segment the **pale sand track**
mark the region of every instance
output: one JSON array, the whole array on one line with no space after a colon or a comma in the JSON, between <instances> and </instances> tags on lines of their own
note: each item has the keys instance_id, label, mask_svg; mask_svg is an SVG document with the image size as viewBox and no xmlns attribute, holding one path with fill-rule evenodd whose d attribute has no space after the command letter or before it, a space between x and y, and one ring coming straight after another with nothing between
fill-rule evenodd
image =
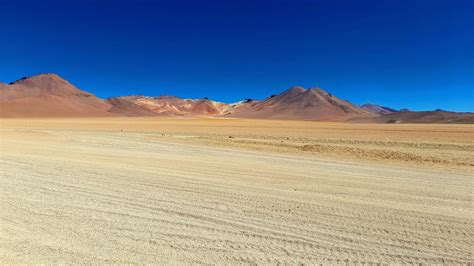
<instances>
[{"instance_id":1,"label":"pale sand track","mask_svg":"<svg viewBox=\"0 0 474 266\"><path fill-rule=\"evenodd\" d=\"M209 134L209 123L190 120L180 128L169 126L165 133L166 121L160 130L147 122L135 123L131 120L99 120L0 121L0 260L1 264L18 263L236 263L369 263L421 263L472 264L473 210L472 199L473 177L468 158L462 171L402 165L329 158L318 154L303 154L261 150L257 151L219 145L220 141L206 143L212 134L227 135L225 121ZM470 154L472 128L451 129L441 143L464 147L459 156L453 148L447 154L464 158ZM237 135L265 133L265 129L246 130L236 126ZM456 141L449 137L459 131L466 132ZM178 132L180 137L172 138L161 135L169 132ZM302 130L286 135L297 138L305 134ZM436 137L426 134L425 142L435 141ZM344 128L336 139L344 138ZM282 132L269 132L275 138ZM359 127L335 125L331 127ZM208 132L202 141L203 132Z\"/></svg>"}]
</instances>

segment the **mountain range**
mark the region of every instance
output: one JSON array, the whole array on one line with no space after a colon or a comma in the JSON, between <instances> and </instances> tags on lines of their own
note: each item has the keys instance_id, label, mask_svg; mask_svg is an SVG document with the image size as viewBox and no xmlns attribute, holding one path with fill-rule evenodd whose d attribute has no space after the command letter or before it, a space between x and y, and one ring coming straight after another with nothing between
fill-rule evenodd
<instances>
[{"instance_id":1,"label":"mountain range","mask_svg":"<svg viewBox=\"0 0 474 266\"><path fill-rule=\"evenodd\" d=\"M474 113L458 113L441 110L418 112L406 110L398 110L374 104L366 104L359 106L338 98L325 90L318 88L293 87L279 94L270 96L262 100L248 99L229 104L215 101L206 98L198 99L187 99L171 96L164 96L152 97L141 95L124 96L101 99L90 93L79 89L67 81L55 74L41 74L35 76L23 78L8 84L0 83L0 117L85 117L118 116L140 117L145 116L206 116L269 119L329 121L365 122L388 123L474 123Z\"/></svg>"}]
</instances>

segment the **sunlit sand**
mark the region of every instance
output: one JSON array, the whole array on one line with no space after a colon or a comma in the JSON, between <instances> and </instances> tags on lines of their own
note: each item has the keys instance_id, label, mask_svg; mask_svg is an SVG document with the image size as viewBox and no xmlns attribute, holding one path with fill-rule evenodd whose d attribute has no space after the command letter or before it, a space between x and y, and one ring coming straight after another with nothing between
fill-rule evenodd
<instances>
[{"instance_id":1,"label":"sunlit sand","mask_svg":"<svg viewBox=\"0 0 474 266\"><path fill-rule=\"evenodd\" d=\"M474 127L470 125L386 125L231 119L79 118L75 119L0 119L0 260L4 263L172 263L307 263L416 263L437 264L472 263L472 208L474 141Z\"/></svg>"}]
</instances>

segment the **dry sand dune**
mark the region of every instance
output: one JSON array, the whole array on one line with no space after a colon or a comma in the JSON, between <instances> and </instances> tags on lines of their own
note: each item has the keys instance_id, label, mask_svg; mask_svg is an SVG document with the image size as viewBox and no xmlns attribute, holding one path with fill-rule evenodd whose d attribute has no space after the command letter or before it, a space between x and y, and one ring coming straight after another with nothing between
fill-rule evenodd
<instances>
[{"instance_id":1,"label":"dry sand dune","mask_svg":"<svg viewBox=\"0 0 474 266\"><path fill-rule=\"evenodd\" d=\"M472 208L474 127L467 125L372 125L218 119L139 119L109 118L102 119L22 120L0 120L0 260L1 264L24 263L251 263L267 264L326 263L385 263L472 264ZM311 140L324 147L358 148L361 152L376 149L450 159L449 163L435 160L413 167L409 161L390 158L361 157L350 153L307 151L296 148ZM284 140L288 146L278 146Z\"/></svg>"}]
</instances>

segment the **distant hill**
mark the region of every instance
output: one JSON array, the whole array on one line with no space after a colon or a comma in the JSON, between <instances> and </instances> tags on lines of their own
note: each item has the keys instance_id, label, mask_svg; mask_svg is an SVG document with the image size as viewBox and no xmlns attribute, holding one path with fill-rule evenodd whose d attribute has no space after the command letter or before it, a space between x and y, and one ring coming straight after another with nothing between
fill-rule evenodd
<instances>
[{"instance_id":1,"label":"distant hill","mask_svg":"<svg viewBox=\"0 0 474 266\"><path fill-rule=\"evenodd\" d=\"M140 117L149 116L208 116L273 119L327 121L339 121L381 123L474 123L474 113L458 113L441 110L416 112L405 109L399 111L386 107L374 104L366 104L359 107L337 97L319 88L306 89L301 87L293 87L279 94L270 96L263 100L248 99L229 104L215 101L206 98L198 99L185 99L173 96L165 96L151 97L140 95L124 96L101 99L88 92L79 89L62 78L54 74L41 74L35 76L23 78L8 84L0 82L0 117L63 117L118 116Z\"/></svg>"},{"instance_id":2,"label":"distant hill","mask_svg":"<svg viewBox=\"0 0 474 266\"><path fill-rule=\"evenodd\" d=\"M386 114L395 113L399 111L391 108L378 105L374 104L365 104L361 106L361 108L372 113L379 114Z\"/></svg>"},{"instance_id":3,"label":"distant hill","mask_svg":"<svg viewBox=\"0 0 474 266\"><path fill-rule=\"evenodd\" d=\"M371 118L357 118L350 120L353 122L383 123L466 123L470 124L474 123L474 113L467 113L450 112L438 109L433 111L411 111L406 109L395 113L384 114L377 117Z\"/></svg>"}]
</instances>

